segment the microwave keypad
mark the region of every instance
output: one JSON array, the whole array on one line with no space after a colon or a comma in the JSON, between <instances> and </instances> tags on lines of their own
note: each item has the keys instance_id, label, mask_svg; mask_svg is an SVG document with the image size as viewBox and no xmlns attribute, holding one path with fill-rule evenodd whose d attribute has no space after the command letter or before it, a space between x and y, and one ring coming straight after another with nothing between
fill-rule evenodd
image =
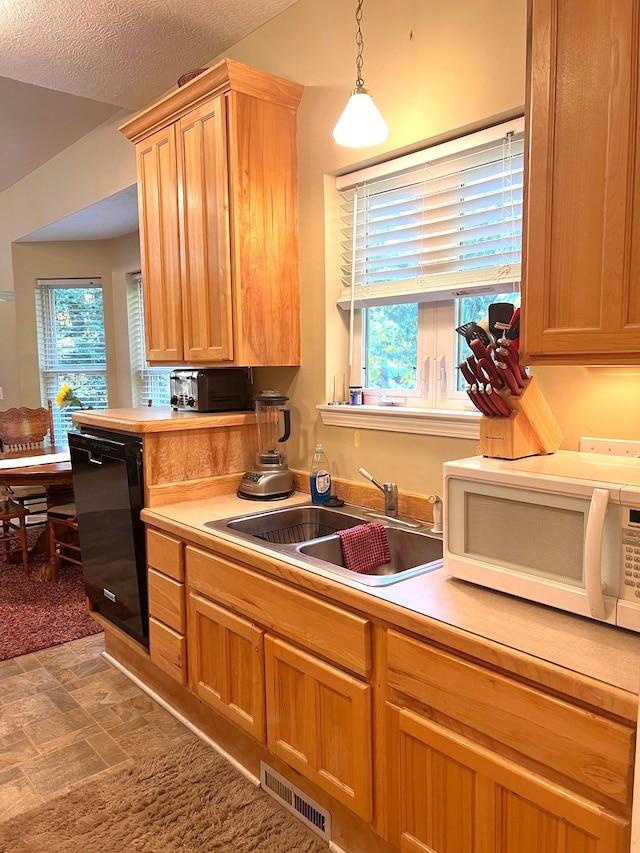
<instances>
[{"instance_id":1,"label":"microwave keypad","mask_svg":"<svg viewBox=\"0 0 640 853\"><path fill-rule=\"evenodd\" d=\"M623 560L623 585L620 596L624 599L631 600L640 598L640 529L623 528L622 554Z\"/></svg>"}]
</instances>

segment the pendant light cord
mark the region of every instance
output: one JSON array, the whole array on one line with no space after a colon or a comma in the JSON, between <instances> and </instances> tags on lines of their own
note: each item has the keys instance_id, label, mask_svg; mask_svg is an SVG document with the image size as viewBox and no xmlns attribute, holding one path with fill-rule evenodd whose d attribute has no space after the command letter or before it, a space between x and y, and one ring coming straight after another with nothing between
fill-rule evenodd
<instances>
[{"instance_id":1,"label":"pendant light cord","mask_svg":"<svg viewBox=\"0 0 640 853\"><path fill-rule=\"evenodd\" d=\"M356 38L357 51L356 62L356 81L355 85L356 89L360 89L364 88L364 82L362 77L363 55L364 42L360 24L362 19L362 12L363 0L358 0L356 12L356 21L357 25Z\"/></svg>"}]
</instances>

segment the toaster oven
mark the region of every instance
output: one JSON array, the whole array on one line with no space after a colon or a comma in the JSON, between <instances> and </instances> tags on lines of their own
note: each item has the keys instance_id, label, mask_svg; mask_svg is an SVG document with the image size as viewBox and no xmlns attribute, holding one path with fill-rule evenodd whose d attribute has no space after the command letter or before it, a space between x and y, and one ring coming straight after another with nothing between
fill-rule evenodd
<instances>
[{"instance_id":1,"label":"toaster oven","mask_svg":"<svg viewBox=\"0 0 640 853\"><path fill-rule=\"evenodd\" d=\"M223 368L177 369L170 373L171 408L176 411L188 411L206 413L245 410L251 409L251 397L249 391L249 369L237 367Z\"/></svg>"}]
</instances>

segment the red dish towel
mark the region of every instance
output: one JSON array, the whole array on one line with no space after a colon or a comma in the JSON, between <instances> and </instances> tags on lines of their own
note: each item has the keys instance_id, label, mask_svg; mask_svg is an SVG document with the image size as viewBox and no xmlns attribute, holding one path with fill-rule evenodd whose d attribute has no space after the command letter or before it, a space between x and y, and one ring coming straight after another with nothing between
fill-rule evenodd
<instances>
[{"instance_id":1,"label":"red dish towel","mask_svg":"<svg viewBox=\"0 0 640 853\"><path fill-rule=\"evenodd\" d=\"M344 530L336 531L341 543L346 568L357 573L365 573L391 561L390 552L386 532L383 526L378 523L367 523Z\"/></svg>"}]
</instances>

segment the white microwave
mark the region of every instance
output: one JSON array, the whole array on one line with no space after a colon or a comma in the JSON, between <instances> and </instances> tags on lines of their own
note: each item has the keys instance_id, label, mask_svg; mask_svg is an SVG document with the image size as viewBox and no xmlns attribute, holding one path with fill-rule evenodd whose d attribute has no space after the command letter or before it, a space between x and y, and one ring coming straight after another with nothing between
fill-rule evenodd
<instances>
[{"instance_id":1,"label":"white microwave","mask_svg":"<svg viewBox=\"0 0 640 853\"><path fill-rule=\"evenodd\" d=\"M640 459L564 451L512 461L478 457L444 463L444 569L451 576L512 595L640 632Z\"/></svg>"}]
</instances>

